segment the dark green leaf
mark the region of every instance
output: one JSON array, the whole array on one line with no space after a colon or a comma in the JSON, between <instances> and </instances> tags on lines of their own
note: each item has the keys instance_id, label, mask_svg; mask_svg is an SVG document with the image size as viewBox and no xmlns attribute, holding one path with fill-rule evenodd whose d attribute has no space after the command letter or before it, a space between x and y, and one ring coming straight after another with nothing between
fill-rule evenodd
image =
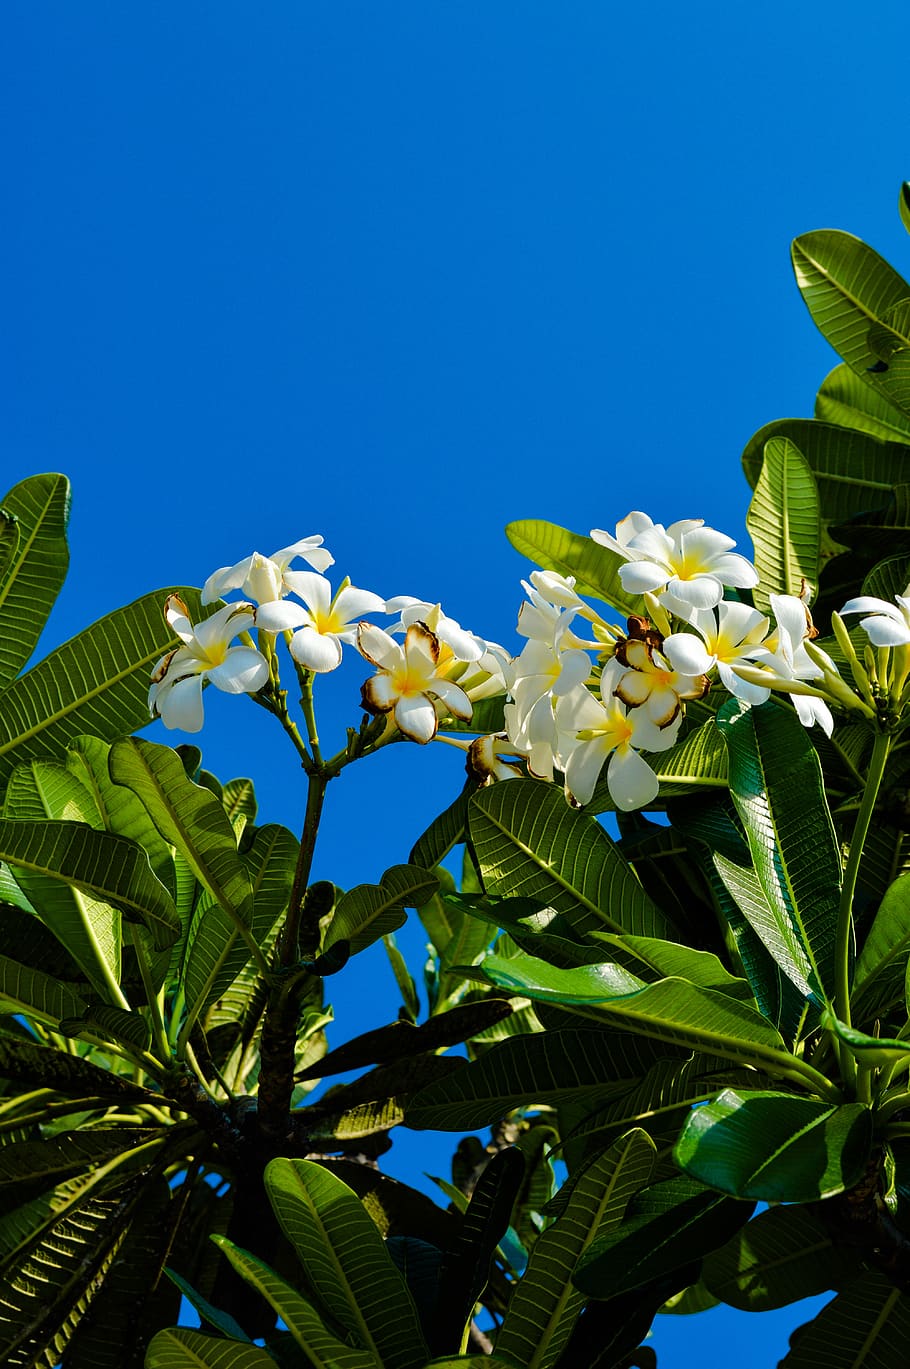
<instances>
[{"instance_id":1,"label":"dark green leaf","mask_svg":"<svg viewBox=\"0 0 910 1369\"><path fill-rule=\"evenodd\" d=\"M5 557L0 577L0 689L14 679L31 655L66 576L69 557L66 534L69 511L70 485L65 475L43 474L30 477L14 487L3 501Z\"/></svg>"},{"instance_id":2,"label":"dark green leaf","mask_svg":"<svg viewBox=\"0 0 910 1369\"><path fill-rule=\"evenodd\" d=\"M888 1278L876 1272L864 1274L823 1308L812 1323L799 1329L791 1339L791 1350L780 1364L780 1369L904 1369L910 1334L910 1297L900 1292Z\"/></svg>"},{"instance_id":3,"label":"dark green leaf","mask_svg":"<svg viewBox=\"0 0 910 1369\"><path fill-rule=\"evenodd\" d=\"M744 1311L768 1311L837 1287L855 1273L855 1266L846 1253L837 1250L830 1235L814 1213L804 1205L782 1205L761 1212L740 1230L727 1245L707 1256L702 1268L702 1279L707 1288L721 1300Z\"/></svg>"}]
</instances>

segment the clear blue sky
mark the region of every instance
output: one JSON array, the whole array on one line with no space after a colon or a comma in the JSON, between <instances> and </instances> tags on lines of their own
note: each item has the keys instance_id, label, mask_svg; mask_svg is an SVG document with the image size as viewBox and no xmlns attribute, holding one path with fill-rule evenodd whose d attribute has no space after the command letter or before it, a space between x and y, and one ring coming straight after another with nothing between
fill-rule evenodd
<instances>
[{"instance_id":1,"label":"clear blue sky","mask_svg":"<svg viewBox=\"0 0 910 1369\"><path fill-rule=\"evenodd\" d=\"M0 122L4 135L2 443L6 488L32 471L64 470L74 482L71 575L43 644L50 647L101 614L162 583L201 583L214 568L320 531L356 585L439 600L468 627L511 646L524 564L501 535L507 520L540 516L585 532L641 507L661 522L695 515L741 539L747 496L738 457L752 431L775 416L810 414L815 389L834 360L804 312L788 266L789 239L814 227L849 228L910 274L910 244L896 213L898 185L910 172L905 100L906 6L880 2L865 25L853 3L730 5L474 2L154 3L6 0L0 54ZM346 775L334 795L317 872L348 887L403 859L434 805L443 808L462 783L456 756L411 748ZM203 748L211 769L254 776L266 818L298 825L303 791L292 758L252 706L208 692ZM714 1311L710 1323L662 1319L654 1339L665 1369L702 1361L696 1340L711 1327L741 1369L768 1369L803 1313L793 1308L776 1325ZM375 956L336 1008L350 1031L395 1012L391 975ZM358 721L358 672L324 681L326 731ZM424 1138L394 1151L419 1169Z\"/></svg>"}]
</instances>

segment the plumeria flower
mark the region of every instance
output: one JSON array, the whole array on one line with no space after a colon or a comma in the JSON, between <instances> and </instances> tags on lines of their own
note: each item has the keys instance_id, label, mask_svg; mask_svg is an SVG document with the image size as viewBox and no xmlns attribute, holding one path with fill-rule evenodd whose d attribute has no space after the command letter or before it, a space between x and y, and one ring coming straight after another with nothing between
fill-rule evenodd
<instances>
[{"instance_id":1,"label":"plumeria flower","mask_svg":"<svg viewBox=\"0 0 910 1369\"><path fill-rule=\"evenodd\" d=\"M505 761L501 758L503 754L515 756L514 750L504 734L490 734L475 738L467 747L466 767L468 774L482 786L487 786L495 781L500 781L521 777L522 772L520 766L512 762Z\"/></svg>"},{"instance_id":2,"label":"plumeria flower","mask_svg":"<svg viewBox=\"0 0 910 1369\"><path fill-rule=\"evenodd\" d=\"M659 793L659 779L639 751L663 752L676 742L683 715L662 729L652 722L641 709L628 710L613 694L622 670L618 662L611 661L602 673L600 701L582 686L562 697L556 704L556 721L558 732L558 762L564 774L567 798L582 806L590 801L603 766L607 763L607 782L611 798L622 811L630 811L647 806Z\"/></svg>"},{"instance_id":3,"label":"plumeria flower","mask_svg":"<svg viewBox=\"0 0 910 1369\"><path fill-rule=\"evenodd\" d=\"M307 572L295 572L288 569L292 560L298 556L307 561L317 572L323 572L334 563L334 558L323 546L323 536L315 535L303 539L266 557L257 552L232 566L220 568L206 580L202 594L202 603L206 604L224 596L232 590L240 589L244 596L260 605L267 604L279 605L272 612L272 622L281 625L270 627L269 631L279 631L292 626L291 621L282 622L280 602L296 589L294 577Z\"/></svg>"},{"instance_id":4,"label":"plumeria flower","mask_svg":"<svg viewBox=\"0 0 910 1369\"><path fill-rule=\"evenodd\" d=\"M774 651L778 671L782 660L791 678L799 680L817 680L823 678L824 670L810 659L804 644L816 634L803 599L794 595L773 595L769 596L777 627L776 642L769 640L768 644ZM791 697L797 715L805 727L811 727L817 723L828 736L832 736L834 721L830 708L824 699L793 693Z\"/></svg>"},{"instance_id":5,"label":"plumeria flower","mask_svg":"<svg viewBox=\"0 0 910 1369\"><path fill-rule=\"evenodd\" d=\"M457 682L473 703L483 699L497 697L507 693L512 675L513 660L509 653L499 644L487 641L483 655L475 662L462 662L452 659L446 666L446 677Z\"/></svg>"},{"instance_id":6,"label":"plumeria flower","mask_svg":"<svg viewBox=\"0 0 910 1369\"><path fill-rule=\"evenodd\" d=\"M646 636L631 636L617 644L615 658L625 669L612 693L629 708L641 708L647 717L659 728L664 728L674 722L683 707L683 700L702 698L709 691L709 682L706 674L684 674L674 668L656 645L648 641ZM636 620L630 620L630 627L634 626Z\"/></svg>"},{"instance_id":7,"label":"plumeria flower","mask_svg":"<svg viewBox=\"0 0 910 1369\"><path fill-rule=\"evenodd\" d=\"M437 638L444 656L449 656L461 661L470 662L479 661L487 648L487 643L481 638L465 630L453 619L442 613L441 606L407 596L398 596L386 601L385 609L388 614L400 614L399 623L391 628L391 633L406 633L409 627L418 622L426 624Z\"/></svg>"},{"instance_id":8,"label":"plumeria flower","mask_svg":"<svg viewBox=\"0 0 910 1369\"><path fill-rule=\"evenodd\" d=\"M557 764L556 753L558 741L552 696L546 695L538 706L523 714L514 702L504 705L504 719L507 737L515 752L525 757L529 773L536 778L552 781Z\"/></svg>"},{"instance_id":9,"label":"plumeria flower","mask_svg":"<svg viewBox=\"0 0 910 1369\"><path fill-rule=\"evenodd\" d=\"M340 665L342 657L342 643L356 644L357 626L365 613L385 611L385 601L374 593L344 583L333 597L330 582L324 576L311 572L292 572L295 593L306 606L282 600L266 603L257 610L256 625L266 631L275 632L292 628L296 629L289 648L294 659L307 669L319 673L329 672Z\"/></svg>"},{"instance_id":10,"label":"plumeria flower","mask_svg":"<svg viewBox=\"0 0 910 1369\"><path fill-rule=\"evenodd\" d=\"M877 647L901 646L910 644L910 585L903 594L895 596L897 607L893 604L873 596L861 596L850 600L840 611L840 616L856 613L864 613L871 615L860 620L860 625L866 632L871 643Z\"/></svg>"},{"instance_id":11,"label":"plumeria flower","mask_svg":"<svg viewBox=\"0 0 910 1369\"><path fill-rule=\"evenodd\" d=\"M592 539L618 553L627 563L619 569L621 583L627 592L639 594L661 590L673 612L680 604L684 616L687 609L709 609L721 601L724 585L750 589L758 583L758 575L750 561L729 550L737 544L724 534L705 526L701 519L676 521L667 528L653 522L646 514L635 511L618 524L615 537L600 529L591 530Z\"/></svg>"},{"instance_id":12,"label":"plumeria flower","mask_svg":"<svg viewBox=\"0 0 910 1369\"><path fill-rule=\"evenodd\" d=\"M195 627L189 620L187 607L176 594L166 600L164 617L183 644L163 657L153 671L148 706L153 717L160 716L166 728L198 733L203 724L202 689L206 679L227 693L255 693L268 681L269 669L266 659L250 645L230 645L233 638L254 626L253 606L245 602L227 605Z\"/></svg>"},{"instance_id":13,"label":"plumeria flower","mask_svg":"<svg viewBox=\"0 0 910 1369\"><path fill-rule=\"evenodd\" d=\"M720 601L715 608L690 610L688 619L696 633L683 632L672 634L664 639L662 652L673 669L684 675L695 676L706 674L716 665L719 678L728 691L747 703L760 704L769 698L769 689L745 680L736 674L737 665L751 665L758 657L770 655L764 644L769 625L768 619L757 610L739 602Z\"/></svg>"},{"instance_id":14,"label":"plumeria flower","mask_svg":"<svg viewBox=\"0 0 910 1369\"><path fill-rule=\"evenodd\" d=\"M575 591L575 578L562 576L552 571L535 570L530 576L530 582L521 582L529 600L520 607L517 630L521 636L550 642L566 637L565 644L574 647L595 647L597 642L578 637L569 628L576 613L609 631L607 626L594 611Z\"/></svg>"},{"instance_id":15,"label":"plumeria flower","mask_svg":"<svg viewBox=\"0 0 910 1369\"><path fill-rule=\"evenodd\" d=\"M431 741L438 730L438 717L434 700L438 700L448 713L463 721L471 721L472 704L464 690L444 675L445 663L440 670L440 639L423 623L418 621L408 626L403 644L374 624L365 622L358 625L357 650L379 669L362 687L362 706L374 714L392 713L400 733L421 744Z\"/></svg>"}]
</instances>

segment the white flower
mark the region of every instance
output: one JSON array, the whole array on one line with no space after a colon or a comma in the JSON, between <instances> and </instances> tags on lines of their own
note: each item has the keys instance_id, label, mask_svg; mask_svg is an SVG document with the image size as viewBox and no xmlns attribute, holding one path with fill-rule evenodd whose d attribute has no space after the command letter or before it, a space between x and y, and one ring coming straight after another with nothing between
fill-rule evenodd
<instances>
[{"instance_id":1,"label":"white flower","mask_svg":"<svg viewBox=\"0 0 910 1369\"><path fill-rule=\"evenodd\" d=\"M617 644L615 658L625 669L612 693L630 708L641 708L647 717L659 728L664 728L674 721L680 713L683 700L702 698L709 690L709 681L704 673L696 675L682 673L675 669L657 646L642 637L630 637ZM630 620L630 627L636 621Z\"/></svg>"},{"instance_id":2,"label":"white flower","mask_svg":"<svg viewBox=\"0 0 910 1369\"><path fill-rule=\"evenodd\" d=\"M259 604L277 604L296 588L295 579L297 575L306 573L288 571L289 563L299 555L321 573L334 563L334 558L322 545L324 539L317 534L303 539L266 557L257 552L230 567L223 567L213 573L204 584L201 603L206 604L224 596L233 589L240 589L245 596ZM292 626L290 622L281 622L282 613L279 605L273 612L271 621L282 624L267 630L276 631Z\"/></svg>"},{"instance_id":3,"label":"white flower","mask_svg":"<svg viewBox=\"0 0 910 1369\"><path fill-rule=\"evenodd\" d=\"M721 681L730 692L749 704L760 704L768 699L770 690L744 680L735 673L737 664L751 664L757 657L770 655L763 644L769 625L768 619L757 610L739 602L720 601L714 609L697 609L689 612L689 621L699 635L685 632L672 634L664 639L663 652L673 669L690 676L706 674L715 666Z\"/></svg>"},{"instance_id":4,"label":"white flower","mask_svg":"<svg viewBox=\"0 0 910 1369\"><path fill-rule=\"evenodd\" d=\"M866 632L872 644L877 647L890 647L910 644L910 585L903 594L895 596L898 607L886 601L870 596L861 596L848 601L840 611L840 616L855 613L864 613L872 615L860 620L860 625Z\"/></svg>"},{"instance_id":5,"label":"white flower","mask_svg":"<svg viewBox=\"0 0 910 1369\"><path fill-rule=\"evenodd\" d=\"M154 668L149 696L149 709L153 716L160 716L167 728L197 733L203 725L202 688L206 679L221 690L230 693L255 693L269 678L268 662L256 649L244 645L230 646L231 639L254 626L254 613L251 605L245 602L228 605L194 627L190 621L186 607L177 595L171 595L165 603L165 617L183 645L164 656Z\"/></svg>"},{"instance_id":6,"label":"white flower","mask_svg":"<svg viewBox=\"0 0 910 1369\"><path fill-rule=\"evenodd\" d=\"M477 781L480 786L487 786L495 781L501 781L521 777L521 770L519 766L500 759L503 754L515 756L514 749L502 734L488 734L476 738L467 747L466 769L469 775Z\"/></svg>"},{"instance_id":7,"label":"white flower","mask_svg":"<svg viewBox=\"0 0 910 1369\"><path fill-rule=\"evenodd\" d=\"M395 723L403 735L419 743L429 742L437 734L438 720L434 699L439 700L447 712L462 721L470 721L473 710L468 694L444 675L445 664L440 668L440 641L424 623L418 621L408 626L403 645L376 625L364 622L358 627L357 646L363 656L378 667L378 672L364 683L362 690L362 705L373 714L393 713Z\"/></svg>"},{"instance_id":8,"label":"white flower","mask_svg":"<svg viewBox=\"0 0 910 1369\"><path fill-rule=\"evenodd\" d=\"M297 627L290 644L291 656L306 668L319 674L333 670L341 664L343 643L356 644L357 625L365 613L385 610L385 601L374 593L344 583L333 597L330 583L325 577L312 572L291 572L295 594L302 599L306 607L288 601L274 601L261 606L256 613L257 626L271 633Z\"/></svg>"},{"instance_id":9,"label":"white flower","mask_svg":"<svg viewBox=\"0 0 910 1369\"><path fill-rule=\"evenodd\" d=\"M392 633L406 633L409 627L418 622L425 624L447 650L442 653L464 662L479 662L488 647L484 639L466 631L453 619L443 614L440 605L418 600L409 596L398 596L386 601L385 609L388 614L400 614L399 623L390 627Z\"/></svg>"},{"instance_id":10,"label":"white flower","mask_svg":"<svg viewBox=\"0 0 910 1369\"><path fill-rule=\"evenodd\" d=\"M597 700L583 685L563 696L556 704L556 721L558 732L557 761L564 774L567 797L582 806L591 800L602 767L607 763L607 784L612 798L618 808L628 812L648 805L659 793L659 782L655 773L638 751L661 752L675 744L682 719L681 714L667 727L660 729L639 709L628 710L612 693L617 679L616 662L610 662L601 681L602 695L607 690L607 702Z\"/></svg>"},{"instance_id":11,"label":"white flower","mask_svg":"<svg viewBox=\"0 0 910 1369\"><path fill-rule=\"evenodd\" d=\"M721 602L724 585L745 588L758 584L757 572L746 558L729 550L737 544L724 534L704 526L703 520L680 520L666 528L653 522L646 514L635 511L618 524L615 537L600 529L591 530L592 539L616 552L628 563L619 569L622 587L630 593L665 590L668 605L674 612L688 608L707 609Z\"/></svg>"},{"instance_id":12,"label":"white flower","mask_svg":"<svg viewBox=\"0 0 910 1369\"><path fill-rule=\"evenodd\" d=\"M804 645L814 631L804 601L795 595L771 595L770 601L777 625L777 642L768 644L775 647L774 664L778 672L799 680L814 680L823 678L823 669L811 660ZM797 716L806 728L818 723L827 736L832 736L834 721L830 708L824 699L793 693L791 697Z\"/></svg>"}]
</instances>

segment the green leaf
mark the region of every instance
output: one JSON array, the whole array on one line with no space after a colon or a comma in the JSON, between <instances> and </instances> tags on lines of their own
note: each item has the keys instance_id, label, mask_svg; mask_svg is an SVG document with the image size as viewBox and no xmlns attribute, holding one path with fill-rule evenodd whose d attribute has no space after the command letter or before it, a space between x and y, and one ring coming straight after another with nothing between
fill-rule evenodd
<instances>
[{"instance_id":1,"label":"green leaf","mask_svg":"<svg viewBox=\"0 0 910 1369\"><path fill-rule=\"evenodd\" d=\"M910 1054L910 1041L896 1038L886 1038L870 1035L841 1022L832 1011L827 1010L821 1014L821 1025L832 1031L857 1061L871 1068L880 1068L893 1063Z\"/></svg>"},{"instance_id":2,"label":"green leaf","mask_svg":"<svg viewBox=\"0 0 910 1369\"><path fill-rule=\"evenodd\" d=\"M796 445L786 438L772 438L766 443L763 462L746 518L746 525L753 542L755 566L761 581L753 590L754 605L765 613L770 611L770 595L774 593L799 596L807 583L814 590L818 587L820 528L819 495L811 469Z\"/></svg>"},{"instance_id":3,"label":"green leaf","mask_svg":"<svg viewBox=\"0 0 910 1369\"><path fill-rule=\"evenodd\" d=\"M747 1001L753 998L746 980L730 973L713 953L694 949L657 938L614 935L595 931L592 935L597 942L621 953L622 960L635 972L645 969L653 973L646 978L663 978L675 976L702 987L717 990Z\"/></svg>"},{"instance_id":4,"label":"green leaf","mask_svg":"<svg viewBox=\"0 0 910 1369\"><path fill-rule=\"evenodd\" d=\"M146 1369L276 1369L276 1362L266 1351L253 1345L241 1344L185 1328L176 1327L158 1332L149 1344L145 1360Z\"/></svg>"},{"instance_id":5,"label":"green leaf","mask_svg":"<svg viewBox=\"0 0 910 1369\"><path fill-rule=\"evenodd\" d=\"M420 1002L415 982L409 971L404 957L398 948L393 934L389 933L383 937L384 947L398 987L402 997L402 1002L405 1010L415 1021L420 1011Z\"/></svg>"},{"instance_id":6,"label":"green leaf","mask_svg":"<svg viewBox=\"0 0 910 1369\"><path fill-rule=\"evenodd\" d=\"M481 790L471 801L469 809L470 832L487 893L535 898L564 915L578 937L595 930L667 937L672 930L660 909L652 902L606 832L595 819L571 809L558 789L530 779L514 780Z\"/></svg>"},{"instance_id":7,"label":"green leaf","mask_svg":"<svg viewBox=\"0 0 910 1369\"><path fill-rule=\"evenodd\" d=\"M776 960L802 991L824 1001L834 986L835 940L842 875L840 853L828 808L818 755L794 712L774 702L751 708L732 698L719 712L718 723L729 749L731 794L745 829L756 873L774 917L774 927L770 931L756 920L752 924Z\"/></svg>"},{"instance_id":8,"label":"green leaf","mask_svg":"<svg viewBox=\"0 0 910 1369\"><path fill-rule=\"evenodd\" d=\"M897 351L910 347L910 333L901 308L910 296L910 285L872 249L852 235L832 230L820 230L798 237L791 246L794 271L805 302L820 331L848 365L867 382L883 392L887 399L903 408L901 387L887 371L880 373L875 370L885 348Z\"/></svg>"},{"instance_id":9,"label":"green leaf","mask_svg":"<svg viewBox=\"0 0 910 1369\"><path fill-rule=\"evenodd\" d=\"M690 732L666 752L653 755L648 762L659 778L661 800L681 795L727 789L727 753L713 720ZM600 811L598 800L602 791L598 785L588 811Z\"/></svg>"},{"instance_id":10,"label":"green leaf","mask_svg":"<svg viewBox=\"0 0 910 1369\"><path fill-rule=\"evenodd\" d=\"M352 1339L376 1358L387 1369L421 1369L428 1356L415 1309L405 1283L386 1252L380 1234L354 1193L332 1174L311 1161L275 1159L265 1169L265 1187L285 1236L291 1241L304 1268L308 1284L329 1316L348 1331Z\"/></svg>"},{"instance_id":11,"label":"green leaf","mask_svg":"<svg viewBox=\"0 0 910 1369\"><path fill-rule=\"evenodd\" d=\"M0 1192L12 1189L12 1197L24 1186L41 1191L59 1184L64 1178L87 1172L115 1157L140 1145L158 1135L156 1129L118 1126L63 1133L52 1139L20 1142L0 1147Z\"/></svg>"},{"instance_id":12,"label":"green leaf","mask_svg":"<svg viewBox=\"0 0 910 1369\"><path fill-rule=\"evenodd\" d=\"M643 1131L632 1131L599 1157L576 1178L565 1211L536 1239L526 1271L514 1291L496 1341L497 1352L528 1369L550 1369L562 1354L585 1298L572 1284L573 1269L593 1239L621 1223L631 1197L649 1181L654 1161L654 1145Z\"/></svg>"},{"instance_id":13,"label":"green leaf","mask_svg":"<svg viewBox=\"0 0 910 1369\"><path fill-rule=\"evenodd\" d=\"M716 1297L734 1307L751 1312L769 1311L837 1287L855 1274L855 1265L846 1252L839 1251L817 1216L804 1205L776 1206L760 1213L748 1223L723 1247L707 1256L702 1267L702 1282Z\"/></svg>"},{"instance_id":14,"label":"green leaf","mask_svg":"<svg viewBox=\"0 0 910 1369\"><path fill-rule=\"evenodd\" d=\"M86 1002L78 993L55 977L41 972L4 956L0 956L0 1000L3 1010L26 1014L45 1025L56 1026L62 1018L77 1016L85 1010Z\"/></svg>"},{"instance_id":15,"label":"green leaf","mask_svg":"<svg viewBox=\"0 0 910 1369\"><path fill-rule=\"evenodd\" d=\"M716 1194L683 1176L647 1187L631 1199L621 1225L598 1237L587 1249L576 1270L574 1280L581 1291L594 1298L614 1297L629 1293L693 1263L729 1239L750 1216L755 1206Z\"/></svg>"},{"instance_id":16,"label":"green leaf","mask_svg":"<svg viewBox=\"0 0 910 1369\"><path fill-rule=\"evenodd\" d=\"M222 803L239 839L246 827L254 823L258 808L253 781L247 778L236 778L223 785Z\"/></svg>"},{"instance_id":17,"label":"green leaf","mask_svg":"<svg viewBox=\"0 0 910 1369\"><path fill-rule=\"evenodd\" d=\"M690 1112L673 1153L681 1168L708 1186L734 1196L772 1202L810 1202L835 1195L856 1184L868 1160L872 1134L871 1110L857 1103L838 1105L789 1094L725 1090L715 1101Z\"/></svg>"},{"instance_id":18,"label":"green leaf","mask_svg":"<svg viewBox=\"0 0 910 1369\"><path fill-rule=\"evenodd\" d=\"M53 652L0 693L0 781L5 780L15 764L34 758L63 758L70 742L87 733L110 741L149 723L148 696L150 672L165 651L178 644L163 616L162 607L169 594L179 593L192 613L199 607L199 592L185 587L171 587L154 592L103 618Z\"/></svg>"},{"instance_id":19,"label":"green leaf","mask_svg":"<svg viewBox=\"0 0 910 1369\"><path fill-rule=\"evenodd\" d=\"M753 1008L724 994L672 978L645 985L617 966L605 965L559 970L527 955L506 960L492 954L484 961L481 973L496 986L519 992L535 1001L572 1005L589 1016L623 1025L626 1030L787 1075L801 1072L800 1062L786 1052L780 1034Z\"/></svg>"},{"instance_id":20,"label":"green leaf","mask_svg":"<svg viewBox=\"0 0 910 1369\"><path fill-rule=\"evenodd\" d=\"M904 874L895 880L886 891L866 938L854 969L853 1014L858 1021L871 1019L903 1001L905 977L910 949L910 874Z\"/></svg>"},{"instance_id":21,"label":"green leaf","mask_svg":"<svg viewBox=\"0 0 910 1369\"><path fill-rule=\"evenodd\" d=\"M555 570L562 575L575 577L575 587L578 594L593 596L614 607L624 618L641 611L641 596L630 595L623 589L619 576L619 568L626 563L616 552L595 542L589 537L573 533L554 524L539 520L520 520L506 525L506 535L517 550L543 569Z\"/></svg>"},{"instance_id":22,"label":"green leaf","mask_svg":"<svg viewBox=\"0 0 910 1369\"><path fill-rule=\"evenodd\" d=\"M900 1292L885 1275L870 1271L864 1274L823 1308L810 1324L799 1329L791 1339L791 1350L780 1364L780 1369L903 1369L910 1336L910 1297Z\"/></svg>"},{"instance_id":23,"label":"green leaf","mask_svg":"<svg viewBox=\"0 0 910 1369\"><path fill-rule=\"evenodd\" d=\"M0 1078L25 1083L29 1089L44 1088L57 1091L66 1096L151 1102L160 1102L160 1096L87 1061L63 1051L0 1034Z\"/></svg>"},{"instance_id":24,"label":"green leaf","mask_svg":"<svg viewBox=\"0 0 910 1369\"><path fill-rule=\"evenodd\" d=\"M421 1090L411 1101L406 1114L406 1125L415 1129L474 1130L490 1125L516 1107L537 1103L557 1106L569 1100L590 1101L591 1105L630 1090L653 1063L656 1050L647 1043L615 1032L582 1028L551 1031L510 1038L488 1049L478 1059L467 1064L448 1077Z\"/></svg>"},{"instance_id":25,"label":"green leaf","mask_svg":"<svg viewBox=\"0 0 910 1369\"><path fill-rule=\"evenodd\" d=\"M822 383L816 398L815 418L827 424L835 424L887 441L906 443L910 440L910 421L907 416L889 402L885 396L844 363L833 369Z\"/></svg>"},{"instance_id":26,"label":"green leaf","mask_svg":"<svg viewBox=\"0 0 910 1369\"><path fill-rule=\"evenodd\" d=\"M429 870L438 865L455 846L464 841L469 797L477 787L469 781L460 794L429 826L416 841L409 855L409 862Z\"/></svg>"},{"instance_id":27,"label":"green leaf","mask_svg":"<svg viewBox=\"0 0 910 1369\"><path fill-rule=\"evenodd\" d=\"M70 489L67 477L57 474L43 474L30 477L14 487L2 502L5 525L4 548L7 553L0 577L0 689L15 678L32 653L65 578L69 559L66 536Z\"/></svg>"},{"instance_id":28,"label":"green leaf","mask_svg":"<svg viewBox=\"0 0 910 1369\"><path fill-rule=\"evenodd\" d=\"M313 1369L382 1369L382 1364L371 1351L350 1347L330 1333L315 1308L266 1264L250 1253L236 1246L224 1236L216 1235L212 1238L241 1277L260 1292L291 1332L297 1345L306 1354Z\"/></svg>"},{"instance_id":29,"label":"green leaf","mask_svg":"<svg viewBox=\"0 0 910 1369\"><path fill-rule=\"evenodd\" d=\"M63 821L34 822L2 819L0 823L0 858L21 872L43 875L89 894L92 898L117 908L127 919L140 921L149 928L158 947L171 945L180 929L172 898L152 873L142 849L130 841L110 833Z\"/></svg>"},{"instance_id":30,"label":"green leaf","mask_svg":"<svg viewBox=\"0 0 910 1369\"><path fill-rule=\"evenodd\" d=\"M435 875L415 865L396 865L383 874L379 885L359 885L343 894L337 903L322 946L323 953L339 941L348 940L352 955L364 949L382 936L400 927L406 919L405 906L418 907L433 895L440 885Z\"/></svg>"}]
</instances>

